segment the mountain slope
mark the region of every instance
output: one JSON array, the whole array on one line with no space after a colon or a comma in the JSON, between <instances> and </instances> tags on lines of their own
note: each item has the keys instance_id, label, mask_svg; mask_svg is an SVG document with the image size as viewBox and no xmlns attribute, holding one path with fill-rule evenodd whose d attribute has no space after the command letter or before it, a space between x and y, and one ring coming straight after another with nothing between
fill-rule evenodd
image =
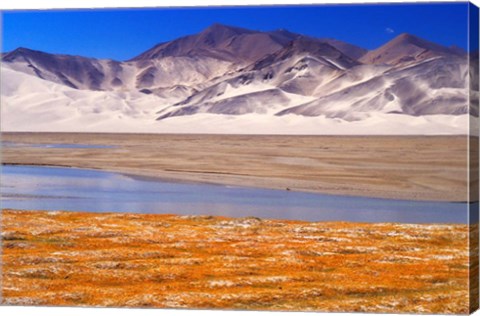
<instances>
[{"instance_id":1,"label":"mountain slope","mask_svg":"<svg viewBox=\"0 0 480 316\"><path fill-rule=\"evenodd\" d=\"M78 56L59 55L20 48L2 56L2 128L9 130L70 130L158 132L267 133L319 134L370 133L394 134L399 133L467 133L468 114L478 116L478 107L468 105L468 74L475 63L469 65L466 53L457 48L444 47L408 34L401 35L376 50L368 52L356 46L333 39L318 39L282 30L263 32L216 24L199 33L158 45L129 61L100 60Z\"/></svg>"},{"instance_id":2,"label":"mountain slope","mask_svg":"<svg viewBox=\"0 0 480 316\"><path fill-rule=\"evenodd\" d=\"M323 116L351 121L361 120L376 112L402 114L416 116L440 114L445 115L458 115L467 114L468 108L466 89L468 74L466 60L457 56L447 55L419 61L402 67L398 65L392 68L379 65L361 65L327 44L303 38L299 38L280 50L263 58L227 79L191 95L185 100L163 110L158 118L160 120L177 116L194 115L198 113L238 114L267 112L264 103L272 104L267 108L279 110L275 115L295 114L305 116Z\"/></svg>"},{"instance_id":3,"label":"mountain slope","mask_svg":"<svg viewBox=\"0 0 480 316\"><path fill-rule=\"evenodd\" d=\"M334 47L345 55L349 57L354 60L358 60L363 56L369 52L365 49L345 42L334 39L326 38L320 38L319 41L330 45Z\"/></svg>"},{"instance_id":4,"label":"mountain slope","mask_svg":"<svg viewBox=\"0 0 480 316\"><path fill-rule=\"evenodd\" d=\"M157 112L163 109L157 96L138 93L128 93L105 91L90 91L74 89L10 69L3 66L1 76L10 80L1 80L2 104L0 116L2 131L97 132L168 133L216 133L239 134L297 134L320 135L372 135L395 134L411 135L426 134L430 135L445 134L465 134L469 119L467 115L443 115L413 116L397 114L385 114L373 112L363 120L349 122L341 119L331 119L324 116L310 117L293 114L278 116L270 114L251 113L240 115L201 113L194 115L178 116L156 122Z\"/></svg>"},{"instance_id":5,"label":"mountain slope","mask_svg":"<svg viewBox=\"0 0 480 316\"><path fill-rule=\"evenodd\" d=\"M183 90L194 91L195 85L204 83L214 78L236 70L241 66L246 66L267 55L272 54L286 47L291 43L302 36L285 30L280 30L269 32L261 32L217 24L215 24L198 34L184 37L170 42L160 44L127 62L121 62L113 60L101 60L77 56L52 54L25 48L19 48L2 56L2 62L8 63L13 69L77 89L110 91L119 90L142 90L147 89L147 93L164 95L165 89L174 86L181 86ZM332 40L320 40L310 39L310 41L320 41L345 50L355 55L361 54L363 49L340 41Z\"/></svg>"},{"instance_id":6,"label":"mountain slope","mask_svg":"<svg viewBox=\"0 0 480 316\"><path fill-rule=\"evenodd\" d=\"M207 57L200 58L184 57L170 57L157 60L148 60L136 62L120 62L112 60L101 60L76 56L51 54L24 48L20 48L3 56L2 61L12 69L76 89L100 91L138 91L156 94L165 95L165 90L170 90L174 87L178 87L186 92L182 93L178 88L172 99L184 98L194 89L194 85L199 84L223 74L231 69L231 63Z\"/></svg>"},{"instance_id":7,"label":"mountain slope","mask_svg":"<svg viewBox=\"0 0 480 316\"><path fill-rule=\"evenodd\" d=\"M187 115L193 115L197 113L242 114L255 112L260 113L265 113L293 106L313 99L312 95L318 87L341 74L344 69L353 67L360 64L328 44L303 38L299 38L291 42L284 48L272 54L267 55L248 67L238 71L221 81L193 94L185 100L174 105L160 113L159 120L174 116Z\"/></svg>"},{"instance_id":8,"label":"mountain slope","mask_svg":"<svg viewBox=\"0 0 480 316\"><path fill-rule=\"evenodd\" d=\"M101 90L106 78L106 73L112 74L112 85L115 84L115 74L121 71L120 63L112 60L99 60L77 56L61 55L56 55L24 48L19 48L3 56L2 61L14 65L13 67L23 72L33 74L40 78L62 84L76 89Z\"/></svg>"},{"instance_id":9,"label":"mountain slope","mask_svg":"<svg viewBox=\"0 0 480 316\"><path fill-rule=\"evenodd\" d=\"M1 113L3 130L14 130L18 128L25 130L58 130L59 128L77 130L83 126L95 129L95 126L109 130L124 126L140 124L151 120L152 114L159 105L158 98L154 96L147 96L142 93L136 92L92 91L76 89L38 78L34 76L10 69L8 66L3 66L1 83L2 99Z\"/></svg>"},{"instance_id":10,"label":"mountain slope","mask_svg":"<svg viewBox=\"0 0 480 316\"><path fill-rule=\"evenodd\" d=\"M460 115L468 113L468 101L466 91L467 65L454 60L437 59L424 62L411 68L395 70L386 72L380 76L376 76L371 79L322 97L306 104L284 110L276 115L295 114L309 116L317 116L322 115L333 118L339 118L350 121L362 119L374 112L389 113L400 113L406 115L417 116L437 114Z\"/></svg>"}]
</instances>

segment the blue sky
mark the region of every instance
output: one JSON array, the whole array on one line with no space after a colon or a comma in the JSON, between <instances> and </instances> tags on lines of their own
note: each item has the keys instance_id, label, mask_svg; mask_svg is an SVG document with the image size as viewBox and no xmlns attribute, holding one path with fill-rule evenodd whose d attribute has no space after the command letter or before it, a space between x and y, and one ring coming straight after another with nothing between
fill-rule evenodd
<instances>
[{"instance_id":1,"label":"blue sky","mask_svg":"<svg viewBox=\"0 0 480 316\"><path fill-rule=\"evenodd\" d=\"M24 47L49 52L121 60L129 59L159 43L199 32L214 23L218 23L265 31L283 28L295 32L317 37L326 37L339 39L369 49L373 49L404 32L410 33L446 46L454 45L467 49L467 3L364 5L336 5L256 7L243 8L221 7L199 8L79 10L61 11L3 11L3 51L7 52L18 47Z\"/></svg>"}]
</instances>

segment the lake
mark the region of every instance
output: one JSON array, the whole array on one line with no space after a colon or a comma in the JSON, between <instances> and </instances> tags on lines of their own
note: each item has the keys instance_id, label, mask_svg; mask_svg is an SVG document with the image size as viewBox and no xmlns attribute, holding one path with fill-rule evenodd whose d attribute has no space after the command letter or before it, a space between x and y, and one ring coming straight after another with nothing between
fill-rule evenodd
<instances>
[{"instance_id":1,"label":"lake","mask_svg":"<svg viewBox=\"0 0 480 316\"><path fill-rule=\"evenodd\" d=\"M253 216L262 218L287 219L314 221L392 222L407 223L468 223L468 203L460 203L411 201L308 193L292 191L240 187L197 183L177 182L147 179L109 172L71 168L28 166L7 166L2 166L1 179L1 207L17 209L83 211L96 212L124 212L193 215L216 215L232 217L242 217Z\"/></svg>"}]
</instances>

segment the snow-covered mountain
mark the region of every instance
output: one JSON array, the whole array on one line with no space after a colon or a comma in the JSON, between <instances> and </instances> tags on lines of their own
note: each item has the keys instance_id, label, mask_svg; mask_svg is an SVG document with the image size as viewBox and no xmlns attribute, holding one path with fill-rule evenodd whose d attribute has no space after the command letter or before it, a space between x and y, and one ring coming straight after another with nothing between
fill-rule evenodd
<instances>
[{"instance_id":1,"label":"snow-covered mountain","mask_svg":"<svg viewBox=\"0 0 480 316\"><path fill-rule=\"evenodd\" d=\"M263 32L216 24L199 33L161 44L127 61L101 60L86 57L51 54L24 48L19 48L2 56L1 73L1 110L2 130L164 132L336 134L450 134L467 133L469 105L468 90L469 63L467 54L460 49L444 47L408 34L403 34L375 50L371 51L333 39L318 39L282 30ZM478 116L478 108L471 107L470 114Z\"/></svg>"}]
</instances>

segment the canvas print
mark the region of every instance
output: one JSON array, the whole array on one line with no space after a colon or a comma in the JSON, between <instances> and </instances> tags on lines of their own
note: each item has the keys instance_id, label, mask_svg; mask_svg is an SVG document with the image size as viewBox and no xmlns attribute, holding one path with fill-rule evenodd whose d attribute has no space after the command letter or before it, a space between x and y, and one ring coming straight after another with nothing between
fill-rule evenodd
<instances>
[{"instance_id":1,"label":"canvas print","mask_svg":"<svg viewBox=\"0 0 480 316\"><path fill-rule=\"evenodd\" d=\"M467 2L450 3L141 8L137 9L3 10L1 70L1 303L7 305L168 308L284 311L467 314L478 308L478 8Z\"/></svg>"}]
</instances>

